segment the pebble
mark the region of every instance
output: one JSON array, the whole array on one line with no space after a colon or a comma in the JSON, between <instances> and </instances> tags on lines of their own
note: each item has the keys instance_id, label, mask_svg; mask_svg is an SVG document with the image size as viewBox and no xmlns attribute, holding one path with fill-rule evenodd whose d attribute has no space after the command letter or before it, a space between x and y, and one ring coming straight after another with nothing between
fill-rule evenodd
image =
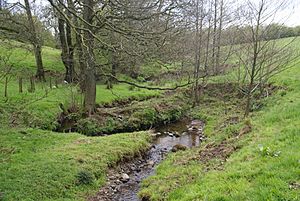
<instances>
[{"instance_id":1,"label":"pebble","mask_svg":"<svg viewBox=\"0 0 300 201\"><path fill-rule=\"evenodd\" d=\"M155 162L154 164L154 161L151 160L147 162L148 166L154 166Z\"/></svg>"},{"instance_id":2,"label":"pebble","mask_svg":"<svg viewBox=\"0 0 300 201\"><path fill-rule=\"evenodd\" d=\"M127 183L130 179L131 178L127 175L129 174L123 173L122 174L120 180L125 183L126 181Z\"/></svg>"},{"instance_id":3,"label":"pebble","mask_svg":"<svg viewBox=\"0 0 300 201\"><path fill-rule=\"evenodd\" d=\"M180 138L180 135L177 131L176 133L175 131L174 136L178 138L179 136Z\"/></svg>"}]
</instances>

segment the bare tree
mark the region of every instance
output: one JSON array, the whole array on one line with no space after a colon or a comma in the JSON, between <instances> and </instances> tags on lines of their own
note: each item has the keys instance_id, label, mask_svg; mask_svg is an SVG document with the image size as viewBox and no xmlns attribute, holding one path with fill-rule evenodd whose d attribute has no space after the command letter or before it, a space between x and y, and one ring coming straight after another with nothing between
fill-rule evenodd
<instances>
[{"instance_id":1,"label":"bare tree","mask_svg":"<svg viewBox=\"0 0 300 201\"><path fill-rule=\"evenodd\" d=\"M251 111L254 93L259 88L263 88L269 79L271 77L285 69L290 65L287 64L296 58L295 51L291 49L291 45L294 40L293 38L288 41L281 41L267 38L270 30L267 25L271 23L276 19L276 15L279 10L286 6L288 2L283 0L279 1L261 0L258 2L247 0L247 10L240 10L240 19L243 23L239 28L239 34L243 36L244 44L236 45L237 51L235 51L239 61L239 63L243 69L240 73L243 73L242 80L247 86L242 86L242 91L244 91L246 97L245 112L245 116L248 116Z\"/></svg>"},{"instance_id":2,"label":"bare tree","mask_svg":"<svg viewBox=\"0 0 300 201\"><path fill-rule=\"evenodd\" d=\"M195 65L194 74L195 84L194 89L195 103L196 105L199 104L199 80L200 72L201 54L202 45L201 47L202 42L203 30L203 1L199 0L196 0L195 3L196 8L195 15Z\"/></svg>"},{"instance_id":3,"label":"bare tree","mask_svg":"<svg viewBox=\"0 0 300 201\"><path fill-rule=\"evenodd\" d=\"M169 21L170 11L176 7L176 1L170 0L165 0L158 3L147 0L139 1L133 0L111 1L102 1L96 2L92 0L87 0L77 2L77 8L73 5L68 7L63 1L59 1L48 0L53 8L63 17L65 21L72 29L76 34L76 46L82 48L82 61L84 61L81 69L84 76L84 89L85 99L84 103L86 111L90 114L93 112L95 106L96 88L96 78L95 74L106 74L103 65L97 60L99 56L108 57L102 53L114 55L111 57L112 65L112 73L113 75L119 59L114 57L121 54L127 54L129 58L138 57L142 57L146 51L145 44L158 38L159 35L169 30ZM158 29L152 30L153 21L157 20L157 15L161 15L160 21L165 20L166 24ZM77 20L72 20L64 10L71 13L72 17ZM119 41L111 43L112 38ZM63 9L59 6L62 5Z\"/></svg>"}]
</instances>

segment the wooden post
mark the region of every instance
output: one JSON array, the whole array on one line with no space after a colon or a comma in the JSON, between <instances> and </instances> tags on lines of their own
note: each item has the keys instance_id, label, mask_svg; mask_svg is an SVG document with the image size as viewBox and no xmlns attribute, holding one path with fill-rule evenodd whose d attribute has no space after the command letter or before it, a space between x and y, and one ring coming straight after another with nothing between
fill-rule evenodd
<instances>
[{"instance_id":1,"label":"wooden post","mask_svg":"<svg viewBox=\"0 0 300 201\"><path fill-rule=\"evenodd\" d=\"M31 77L30 78L30 91L31 93L35 92L35 83L34 76L33 76Z\"/></svg>"},{"instance_id":2,"label":"wooden post","mask_svg":"<svg viewBox=\"0 0 300 201\"><path fill-rule=\"evenodd\" d=\"M58 88L58 80L59 79L55 78L55 87Z\"/></svg>"},{"instance_id":3,"label":"wooden post","mask_svg":"<svg viewBox=\"0 0 300 201\"><path fill-rule=\"evenodd\" d=\"M50 81L49 85L51 86L49 86L51 90L52 88L52 80L50 75L49 80L50 78L49 82Z\"/></svg>"},{"instance_id":4,"label":"wooden post","mask_svg":"<svg viewBox=\"0 0 300 201\"><path fill-rule=\"evenodd\" d=\"M7 89L8 91L8 77L6 77L5 82L5 88L4 95L7 99L8 94Z\"/></svg>"},{"instance_id":5,"label":"wooden post","mask_svg":"<svg viewBox=\"0 0 300 201\"><path fill-rule=\"evenodd\" d=\"M19 93L23 93L23 88L22 77L19 77Z\"/></svg>"}]
</instances>

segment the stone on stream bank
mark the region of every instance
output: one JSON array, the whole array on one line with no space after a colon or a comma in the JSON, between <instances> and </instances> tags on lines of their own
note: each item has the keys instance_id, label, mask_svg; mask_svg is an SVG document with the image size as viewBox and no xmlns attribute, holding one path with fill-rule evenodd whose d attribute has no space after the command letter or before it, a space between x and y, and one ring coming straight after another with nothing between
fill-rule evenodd
<instances>
[{"instance_id":1,"label":"stone on stream bank","mask_svg":"<svg viewBox=\"0 0 300 201\"><path fill-rule=\"evenodd\" d=\"M189 132L190 131L196 131L201 132L203 131L203 127L204 125L203 121L199 120L194 120L190 123L191 124L187 126Z\"/></svg>"},{"instance_id":2,"label":"stone on stream bank","mask_svg":"<svg viewBox=\"0 0 300 201\"><path fill-rule=\"evenodd\" d=\"M131 178L127 175L129 174L123 173L121 176L120 180L125 183L126 181L127 183L130 179Z\"/></svg>"},{"instance_id":3,"label":"stone on stream bank","mask_svg":"<svg viewBox=\"0 0 300 201\"><path fill-rule=\"evenodd\" d=\"M171 150L172 152L183 151L184 151L188 148L186 146L179 144L177 144L173 146Z\"/></svg>"}]
</instances>

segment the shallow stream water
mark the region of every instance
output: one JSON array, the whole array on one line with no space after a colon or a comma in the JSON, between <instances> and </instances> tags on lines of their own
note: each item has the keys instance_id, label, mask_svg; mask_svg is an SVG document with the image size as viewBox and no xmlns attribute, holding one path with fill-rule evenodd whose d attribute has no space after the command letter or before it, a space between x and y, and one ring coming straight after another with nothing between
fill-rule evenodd
<instances>
[{"instance_id":1,"label":"shallow stream water","mask_svg":"<svg viewBox=\"0 0 300 201\"><path fill-rule=\"evenodd\" d=\"M174 151L174 147L179 145L185 149L199 146L202 140L204 140L203 129L204 125L202 121L198 120L183 120L156 128L153 130L154 140L151 149L147 152L143 158L137 158L127 163L121 165L118 171L110 174L109 178L108 185L98 193L95 197L89 200L114 201L140 201L138 194L142 180L154 174L155 168L165 157L168 153ZM127 181L122 180L122 174L128 175Z\"/></svg>"}]
</instances>

